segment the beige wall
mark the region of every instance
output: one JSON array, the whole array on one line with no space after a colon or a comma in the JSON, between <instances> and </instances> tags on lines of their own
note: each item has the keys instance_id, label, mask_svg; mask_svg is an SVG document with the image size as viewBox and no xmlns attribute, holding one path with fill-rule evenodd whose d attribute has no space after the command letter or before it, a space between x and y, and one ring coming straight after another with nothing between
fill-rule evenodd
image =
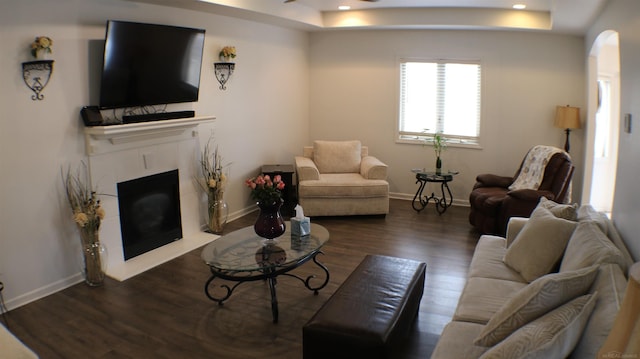
<instances>
[{"instance_id":1,"label":"beige wall","mask_svg":"<svg viewBox=\"0 0 640 359\"><path fill-rule=\"evenodd\" d=\"M397 116L398 70L397 59L401 57L420 57L432 59L480 59L483 67L481 149L448 148L443 155L443 166L460 171L451 186L457 203L466 203L477 174L488 172L505 175L513 175L529 148L538 143L564 147L564 130L552 127L556 105L570 105L585 108L584 74L585 68L583 41L582 37L517 32L472 31L328 31L311 34L310 47L311 53L310 139L359 139L369 146L371 152L389 165L391 192L400 197L412 197L416 190L415 179L409 171L412 167L435 167L435 157L431 147L395 143L394 138ZM582 164L582 141L579 129L573 133L571 154L580 173ZM574 180L574 200L578 201L582 182L580 176Z\"/></svg>"},{"instance_id":2,"label":"beige wall","mask_svg":"<svg viewBox=\"0 0 640 359\"><path fill-rule=\"evenodd\" d=\"M115 19L206 28L206 40L199 102L185 105L200 114L217 116L214 125L200 126L200 140L205 143L212 129L225 161L232 162L227 197L232 215L251 207L249 193L243 182L247 177L256 175L264 163L290 163L293 157L308 140L308 33L216 15L165 7L112 0L26 0L0 2L0 121L0 280L5 284L4 297L10 309L74 283L80 280L77 250L79 239L64 196L60 173L62 167L78 165L85 155L79 111L82 106L95 104L96 72L100 72L101 60L94 55L103 46L106 19ZM49 35L53 40L54 73L45 90L43 101L32 101L21 76L21 62L29 60L28 48L34 36ZM236 45L238 53L236 71L224 91L219 90L211 67L223 45Z\"/></svg>"}]
</instances>

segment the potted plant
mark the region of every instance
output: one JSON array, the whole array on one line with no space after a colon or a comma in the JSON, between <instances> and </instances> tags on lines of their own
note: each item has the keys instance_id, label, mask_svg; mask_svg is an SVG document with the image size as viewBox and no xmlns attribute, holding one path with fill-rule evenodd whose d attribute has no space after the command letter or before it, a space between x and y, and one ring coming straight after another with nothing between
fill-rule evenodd
<instances>
[{"instance_id":1,"label":"potted plant","mask_svg":"<svg viewBox=\"0 0 640 359\"><path fill-rule=\"evenodd\" d=\"M440 173L442 168L442 162L441 157L442 151L446 150L447 144L447 140L441 132L433 134L433 137L427 137L425 140L425 145L428 144L432 145L434 149L436 157L436 173Z\"/></svg>"}]
</instances>

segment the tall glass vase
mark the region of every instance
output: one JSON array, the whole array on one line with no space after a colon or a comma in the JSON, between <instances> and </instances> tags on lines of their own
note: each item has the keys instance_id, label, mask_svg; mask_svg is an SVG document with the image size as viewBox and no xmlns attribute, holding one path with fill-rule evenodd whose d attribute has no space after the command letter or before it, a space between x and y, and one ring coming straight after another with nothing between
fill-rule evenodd
<instances>
[{"instance_id":1,"label":"tall glass vase","mask_svg":"<svg viewBox=\"0 0 640 359\"><path fill-rule=\"evenodd\" d=\"M257 235L270 240L279 237L285 232L286 228L285 222L280 212L280 209L283 203L282 199L278 199L277 201L270 203L258 203L258 207L260 208L260 212L254 225L254 229Z\"/></svg>"},{"instance_id":2,"label":"tall glass vase","mask_svg":"<svg viewBox=\"0 0 640 359\"><path fill-rule=\"evenodd\" d=\"M224 197L222 192L209 192L208 203L208 227L211 232L215 234L221 234L223 231L227 221L228 217L228 204L224 201Z\"/></svg>"},{"instance_id":3,"label":"tall glass vase","mask_svg":"<svg viewBox=\"0 0 640 359\"><path fill-rule=\"evenodd\" d=\"M436 165L436 173L439 174L441 173L442 167L442 162L440 156L437 156Z\"/></svg>"},{"instance_id":4,"label":"tall glass vase","mask_svg":"<svg viewBox=\"0 0 640 359\"><path fill-rule=\"evenodd\" d=\"M90 286L99 286L103 284L106 275L107 261L108 260L106 247L100 242L98 230L83 228L80 229L82 244L83 268L83 272L85 279L85 283Z\"/></svg>"}]
</instances>

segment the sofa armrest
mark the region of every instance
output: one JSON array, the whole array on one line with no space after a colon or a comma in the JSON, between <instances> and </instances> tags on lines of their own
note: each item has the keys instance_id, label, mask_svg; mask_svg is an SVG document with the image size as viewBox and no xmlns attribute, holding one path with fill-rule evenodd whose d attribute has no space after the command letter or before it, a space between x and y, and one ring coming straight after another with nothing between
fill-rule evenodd
<instances>
[{"instance_id":1,"label":"sofa armrest","mask_svg":"<svg viewBox=\"0 0 640 359\"><path fill-rule=\"evenodd\" d=\"M520 231L521 231L525 224L528 222L529 218L523 217L511 217L508 222L506 232L506 243L507 249L511 245Z\"/></svg>"},{"instance_id":2,"label":"sofa armrest","mask_svg":"<svg viewBox=\"0 0 640 359\"><path fill-rule=\"evenodd\" d=\"M308 180L319 180L319 171L317 167L314 162L310 158L299 156L295 156L295 161L297 177L298 182Z\"/></svg>"},{"instance_id":3,"label":"sofa armrest","mask_svg":"<svg viewBox=\"0 0 640 359\"><path fill-rule=\"evenodd\" d=\"M506 188L513 183L513 177L502 176L491 174L481 174L476 177L476 184L474 185L474 189L480 187L497 187Z\"/></svg>"},{"instance_id":4,"label":"sofa armrest","mask_svg":"<svg viewBox=\"0 0 640 359\"><path fill-rule=\"evenodd\" d=\"M369 179L373 179L386 180L387 176L387 170L388 166L374 156L366 156L362 158L361 164L360 173L364 178Z\"/></svg>"}]
</instances>

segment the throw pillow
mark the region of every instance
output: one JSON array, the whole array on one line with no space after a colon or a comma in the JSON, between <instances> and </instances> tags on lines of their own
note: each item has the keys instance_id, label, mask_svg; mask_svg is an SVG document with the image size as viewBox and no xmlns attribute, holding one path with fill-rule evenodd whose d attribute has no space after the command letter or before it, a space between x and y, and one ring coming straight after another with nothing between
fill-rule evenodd
<instances>
[{"instance_id":1,"label":"throw pillow","mask_svg":"<svg viewBox=\"0 0 640 359\"><path fill-rule=\"evenodd\" d=\"M350 141L324 141L318 140L313 143L314 153L314 161L320 173L359 173L361 160L361 142L356 140Z\"/></svg>"},{"instance_id":2,"label":"throw pillow","mask_svg":"<svg viewBox=\"0 0 640 359\"><path fill-rule=\"evenodd\" d=\"M565 303L579 296L586 294L594 281L597 274L598 266L593 266L579 270L570 272L549 274L538 279L519 291L500 308L491 318L475 340L474 344L482 346L492 346L498 343L524 325Z\"/></svg>"},{"instance_id":3,"label":"throw pillow","mask_svg":"<svg viewBox=\"0 0 640 359\"><path fill-rule=\"evenodd\" d=\"M611 332L616 316L620 309L628 283L627 279L618 265L612 264L605 264L599 266L598 274L589 291L591 293L598 292L599 294L593 311L588 321L581 337L571 354L570 359L597 358L599 350L605 342Z\"/></svg>"},{"instance_id":4,"label":"throw pillow","mask_svg":"<svg viewBox=\"0 0 640 359\"><path fill-rule=\"evenodd\" d=\"M607 216L603 212L597 211L594 207L589 204L586 204L579 207L577 211L577 220L581 222L590 221L596 223L605 235L608 235L608 227L607 223L609 220Z\"/></svg>"},{"instance_id":5,"label":"throw pillow","mask_svg":"<svg viewBox=\"0 0 640 359\"><path fill-rule=\"evenodd\" d=\"M483 354L479 359L507 359L516 358L520 359L555 358L565 358L570 354L580 338L595 304L596 294L588 294L575 299L548 313L524 326L500 343Z\"/></svg>"},{"instance_id":6,"label":"throw pillow","mask_svg":"<svg viewBox=\"0 0 640 359\"><path fill-rule=\"evenodd\" d=\"M568 244L560 266L560 271L569 271L590 266L596 264L610 263L617 264L626 272L627 263L621 252L618 249L600 229L600 228L595 222L580 222L571 237Z\"/></svg>"},{"instance_id":7,"label":"throw pillow","mask_svg":"<svg viewBox=\"0 0 640 359\"><path fill-rule=\"evenodd\" d=\"M549 273L556 265L562 256L566 246L577 224L578 223L557 217L544 207L536 207L529 220L518 234L506 252L503 260L505 264L518 272L526 281L531 282L541 276Z\"/></svg>"},{"instance_id":8,"label":"throw pillow","mask_svg":"<svg viewBox=\"0 0 640 359\"><path fill-rule=\"evenodd\" d=\"M561 218L573 221L577 221L578 203L570 204L560 204L551 200L547 199L546 197L542 196L539 201L538 205L547 209L554 215L559 218Z\"/></svg>"}]
</instances>

